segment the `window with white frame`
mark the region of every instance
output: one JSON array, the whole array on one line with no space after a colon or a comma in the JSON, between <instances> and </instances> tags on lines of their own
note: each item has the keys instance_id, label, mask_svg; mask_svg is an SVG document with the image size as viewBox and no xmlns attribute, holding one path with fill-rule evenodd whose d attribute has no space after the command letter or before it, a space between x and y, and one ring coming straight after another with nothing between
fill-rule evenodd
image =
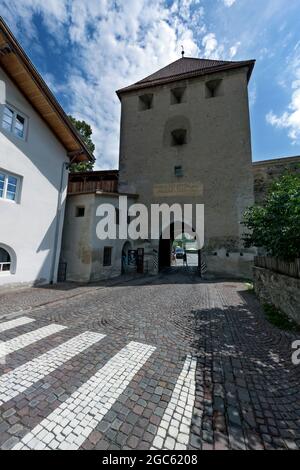
<instances>
[{"instance_id":1,"label":"window with white frame","mask_svg":"<svg viewBox=\"0 0 300 470\"><path fill-rule=\"evenodd\" d=\"M25 139L26 135L26 131L27 121L26 117L21 113L9 105L4 105L3 111L2 122L2 128L7 131L12 133L21 139Z\"/></svg>"},{"instance_id":2,"label":"window with white frame","mask_svg":"<svg viewBox=\"0 0 300 470\"><path fill-rule=\"evenodd\" d=\"M4 249L0 247L0 272L9 272L11 269L11 258L8 252Z\"/></svg>"},{"instance_id":3,"label":"window with white frame","mask_svg":"<svg viewBox=\"0 0 300 470\"><path fill-rule=\"evenodd\" d=\"M0 169L0 199L3 199L16 202L18 193L19 181L20 181L18 177L4 172Z\"/></svg>"}]
</instances>

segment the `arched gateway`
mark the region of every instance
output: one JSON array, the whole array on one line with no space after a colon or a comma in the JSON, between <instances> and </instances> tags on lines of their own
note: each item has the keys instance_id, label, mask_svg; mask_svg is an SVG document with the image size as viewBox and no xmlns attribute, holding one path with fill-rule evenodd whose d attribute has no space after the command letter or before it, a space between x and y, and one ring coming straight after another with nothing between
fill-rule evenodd
<instances>
[{"instance_id":1,"label":"arched gateway","mask_svg":"<svg viewBox=\"0 0 300 470\"><path fill-rule=\"evenodd\" d=\"M175 223L171 223L169 227L162 233L159 242L158 260L159 272L166 268L173 267L190 267L198 270L200 275L202 271L201 266L201 250L199 250L199 242L194 234L195 233L192 227L182 226L181 231L178 223L175 230Z\"/></svg>"}]
</instances>

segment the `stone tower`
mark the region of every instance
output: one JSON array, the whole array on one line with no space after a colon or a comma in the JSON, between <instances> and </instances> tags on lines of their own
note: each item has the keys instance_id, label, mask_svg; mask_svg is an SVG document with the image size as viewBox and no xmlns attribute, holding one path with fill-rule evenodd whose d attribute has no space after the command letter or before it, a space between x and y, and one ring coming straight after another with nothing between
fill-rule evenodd
<instances>
[{"instance_id":1,"label":"stone tower","mask_svg":"<svg viewBox=\"0 0 300 470\"><path fill-rule=\"evenodd\" d=\"M205 243L203 254L209 271L223 275L250 276L253 253L244 250L241 238L243 229L240 223L244 209L253 203L253 182L248 92L248 84L255 62L251 61L235 62L208 60L183 57L141 81L117 92L122 105L119 174L119 192L138 193L140 202L149 206L153 203L196 203L205 205ZM159 241L151 240L153 251L159 253Z\"/></svg>"}]
</instances>

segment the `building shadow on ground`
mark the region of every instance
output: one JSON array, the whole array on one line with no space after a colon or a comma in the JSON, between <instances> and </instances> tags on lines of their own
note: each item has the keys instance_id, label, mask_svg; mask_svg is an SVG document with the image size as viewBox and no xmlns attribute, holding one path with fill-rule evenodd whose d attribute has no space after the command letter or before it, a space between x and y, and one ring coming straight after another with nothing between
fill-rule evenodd
<instances>
[{"instance_id":1,"label":"building shadow on ground","mask_svg":"<svg viewBox=\"0 0 300 470\"><path fill-rule=\"evenodd\" d=\"M89 288L110 287L120 287L122 284L130 286L141 285L153 285L176 284L189 284L235 282L247 282L236 278L227 278L210 276L204 275L200 276L196 268L176 267L167 268L156 275L152 275L132 273L125 274L109 279L105 279L88 283L72 282L63 282L50 285L44 285L38 284L33 287L37 288L61 291L68 291L83 287Z\"/></svg>"},{"instance_id":2,"label":"building shadow on ground","mask_svg":"<svg viewBox=\"0 0 300 470\"><path fill-rule=\"evenodd\" d=\"M300 367L292 364L292 342L300 336L294 333L284 332L273 326L267 321L256 297L248 291L238 291L241 301L239 305L227 305L224 297L224 307L202 308L192 311L195 323L195 339L193 345L198 359L196 403L194 412L192 431L194 435L194 443L209 448L255 449L272 448L284 449L296 445L300 437L299 419L300 409Z\"/></svg>"}]
</instances>

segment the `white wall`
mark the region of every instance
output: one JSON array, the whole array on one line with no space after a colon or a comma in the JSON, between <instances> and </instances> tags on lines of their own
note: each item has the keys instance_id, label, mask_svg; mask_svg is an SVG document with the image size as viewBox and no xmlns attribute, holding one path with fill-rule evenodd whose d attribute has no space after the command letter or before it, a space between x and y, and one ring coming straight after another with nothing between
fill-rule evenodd
<instances>
[{"instance_id":1,"label":"white wall","mask_svg":"<svg viewBox=\"0 0 300 470\"><path fill-rule=\"evenodd\" d=\"M9 246L16 254L16 270L14 274L0 273L0 286L8 284L42 282L46 283L50 281L52 262L56 259L56 269L61 245L59 240L57 253L54 253L55 236L57 219L57 211L62 172L63 170L63 189L61 219L58 233L61 238L67 182L67 170L63 168L64 162L68 162L66 151L49 128L2 70L0 68L0 113L1 117L0 128L0 169L20 176L22 180L20 198L16 203L0 199L0 244ZM28 117L28 129L25 141L19 139L2 128L2 111L5 101Z\"/></svg>"},{"instance_id":2,"label":"white wall","mask_svg":"<svg viewBox=\"0 0 300 470\"><path fill-rule=\"evenodd\" d=\"M80 195L69 195L67 199L63 234L61 258L63 262L67 263L67 280L71 281L86 282L90 281L91 273L92 254L93 250L92 243L92 226L95 215L95 194L84 194ZM85 217L76 217L76 207L85 207Z\"/></svg>"},{"instance_id":3,"label":"white wall","mask_svg":"<svg viewBox=\"0 0 300 470\"><path fill-rule=\"evenodd\" d=\"M127 240L100 240L97 236L96 229L97 225L101 218L96 215L97 207L101 204L110 204L117 208L119 202L117 197L107 194L103 195L90 193L92 194L79 194L69 195L67 200L63 236L61 258L63 262L67 263L67 280L77 282L86 282L102 280L112 278L120 275L122 268L122 250ZM112 247L112 261L111 266L103 267L103 259L104 247ZM76 217L76 207L85 207L85 217ZM128 198L128 207L135 201L133 198ZM131 248L135 247L134 242L130 242Z\"/></svg>"}]
</instances>

